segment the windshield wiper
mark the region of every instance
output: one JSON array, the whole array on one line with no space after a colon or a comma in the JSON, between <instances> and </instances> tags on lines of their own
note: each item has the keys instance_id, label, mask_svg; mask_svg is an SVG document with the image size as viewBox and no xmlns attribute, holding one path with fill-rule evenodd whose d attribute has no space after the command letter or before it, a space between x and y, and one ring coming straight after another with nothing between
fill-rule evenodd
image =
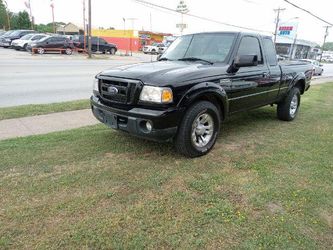
<instances>
[{"instance_id":1,"label":"windshield wiper","mask_svg":"<svg viewBox=\"0 0 333 250\"><path fill-rule=\"evenodd\" d=\"M184 57L186 58L177 59L180 61L201 61L211 64L215 64L212 62L204 59L193 57Z\"/></svg>"},{"instance_id":2,"label":"windshield wiper","mask_svg":"<svg viewBox=\"0 0 333 250\"><path fill-rule=\"evenodd\" d=\"M165 57L162 58L158 59L158 61L166 61L171 60Z\"/></svg>"}]
</instances>

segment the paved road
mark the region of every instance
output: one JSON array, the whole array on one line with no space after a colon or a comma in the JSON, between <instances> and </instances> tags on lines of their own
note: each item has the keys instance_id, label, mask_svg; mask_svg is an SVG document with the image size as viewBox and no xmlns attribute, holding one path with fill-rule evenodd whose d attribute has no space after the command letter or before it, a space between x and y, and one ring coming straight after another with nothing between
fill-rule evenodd
<instances>
[{"instance_id":1,"label":"paved road","mask_svg":"<svg viewBox=\"0 0 333 250\"><path fill-rule=\"evenodd\" d=\"M88 98L91 96L93 78L98 72L115 66L151 60L151 56L143 55L138 54L132 57L115 56L107 57L107 59L97 59L89 60L81 55L76 55L70 56L54 54L32 56L26 52L20 52L10 49L0 48L0 107L13 106L28 104L34 104L58 102Z\"/></svg>"},{"instance_id":2,"label":"paved road","mask_svg":"<svg viewBox=\"0 0 333 250\"><path fill-rule=\"evenodd\" d=\"M34 104L58 102L88 98L91 94L92 85L92 81L95 74L105 69L116 66L143 61L149 61L154 58L148 55L136 54L132 57L111 56L106 59L87 60L83 55L68 56L55 54L41 55L32 56L28 53L15 51L15 50L0 48L0 107L23 105L24 104ZM324 67L324 73L322 77L333 76L333 64L326 64Z\"/></svg>"}]
</instances>

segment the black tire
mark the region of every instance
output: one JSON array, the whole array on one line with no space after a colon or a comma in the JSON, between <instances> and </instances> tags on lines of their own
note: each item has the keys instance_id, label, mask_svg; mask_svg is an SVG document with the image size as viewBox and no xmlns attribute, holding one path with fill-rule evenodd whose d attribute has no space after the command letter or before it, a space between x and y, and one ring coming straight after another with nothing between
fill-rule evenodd
<instances>
[{"instance_id":1,"label":"black tire","mask_svg":"<svg viewBox=\"0 0 333 250\"><path fill-rule=\"evenodd\" d=\"M220 129L221 118L219 108L210 102L206 101L201 101L194 104L189 108L185 114L178 130L178 132L174 141L176 150L185 156L190 157L198 157L207 154L213 147L215 143L219 133ZM207 144L202 147L196 146L192 139L192 132L194 135L194 129L195 123L201 116L208 114L213 122L213 127L210 139L209 139ZM198 137L195 136L199 141Z\"/></svg>"},{"instance_id":2,"label":"black tire","mask_svg":"<svg viewBox=\"0 0 333 250\"><path fill-rule=\"evenodd\" d=\"M285 121L291 121L295 119L298 113L301 99L300 96L300 92L299 88L295 87L294 86L289 92L287 96L279 103L278 104L277 109L277 113L278 119ZM296 108L294 101L293 103L293 98L297 98Z\"/></svg>"},{"instance_id":3,"label":"black tire","mask_svg":"<svg viewBox=\"0 0 333 250\"><path fill-rule=\"evenodd\" d=\"M25 52L27 49L27 44L24 44L23 49Z\"/></svg>"}]
</instances>

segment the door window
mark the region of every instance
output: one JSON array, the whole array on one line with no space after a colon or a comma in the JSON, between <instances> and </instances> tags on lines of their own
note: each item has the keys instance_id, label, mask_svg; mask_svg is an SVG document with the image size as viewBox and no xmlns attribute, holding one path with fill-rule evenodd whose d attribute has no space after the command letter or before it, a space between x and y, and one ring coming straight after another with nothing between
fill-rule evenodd
<instances>
[{"instance_id":1,"label":"door window","mask_svg":"<svg viewBox=\"0 0 333 250\"><path fill-rule=\"evenodd\" d=\"M246 36L247 37L243 37L240 44L237 55L239 56L242 55L257 55L258 57L258 62L259 64L263 64L263 61L261 49L259 41L256 37Z\"/></svg>"}]
</instances>

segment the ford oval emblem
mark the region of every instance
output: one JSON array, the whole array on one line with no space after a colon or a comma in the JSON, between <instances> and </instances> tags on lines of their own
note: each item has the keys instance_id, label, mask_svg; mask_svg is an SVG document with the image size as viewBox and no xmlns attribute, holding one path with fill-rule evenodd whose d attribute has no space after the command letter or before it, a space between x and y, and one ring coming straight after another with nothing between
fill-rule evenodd
<instances>
[{"instance_id":1,"label":"ford oval emblem","mask_svg":"<svg viewBox=\"0 0 333 250\"><path fill-rule=\"evenodd\" d=\"M110 86L112 87L108 87L108 89L107 89L110 94L114 95L118 93L118 89L116 87Z\"/></svg>"}]
</instances>

